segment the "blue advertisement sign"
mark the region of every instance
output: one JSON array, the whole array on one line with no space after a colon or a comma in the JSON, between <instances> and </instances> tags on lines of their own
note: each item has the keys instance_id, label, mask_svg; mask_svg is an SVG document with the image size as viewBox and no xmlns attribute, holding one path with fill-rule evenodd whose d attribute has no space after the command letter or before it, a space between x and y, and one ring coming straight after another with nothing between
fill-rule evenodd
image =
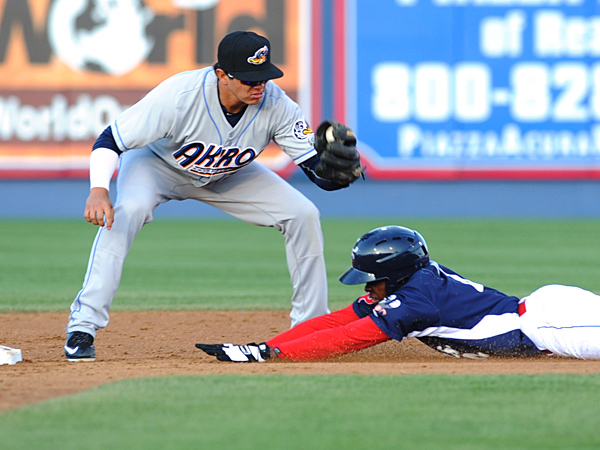
<instances>
[{"instance_id":1,"label":"blue advertisement sign","mask_svg":"<svg viewBox=\"0 0 600 450\"><path fill-rule=\"evenodd\" d=\"M363 153L371 163L376 177L402 172L444 178L477 176L504 177L586 177L599 178L600 171L600 1L591 0L357 0L349 11L348 61L356 64L348 78L349 94L348 122L356 129Z\"/></svg>"}]
</instances>

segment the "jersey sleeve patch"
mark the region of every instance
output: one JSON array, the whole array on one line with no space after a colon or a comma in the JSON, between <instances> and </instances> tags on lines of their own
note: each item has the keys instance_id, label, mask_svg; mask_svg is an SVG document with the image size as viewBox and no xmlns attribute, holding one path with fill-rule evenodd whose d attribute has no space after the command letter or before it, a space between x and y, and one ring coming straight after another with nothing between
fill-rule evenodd
<instances>
[{"instance_id":1,"label":"jersey sleeve patch","mask_svg":"<svg viewBox=\"0 0 600 450\"><path fill-rule=\"evenodd\" d=\"M358 298L353 304L353 309L357 316L361 318L367 317L372 314L375 303L368 294L367 294Z\"/></svg>"},{"instance_id":2,"label":"jersey sleeve patch","mask_svg":"<svg viewBox=\"0 0 600 450\"><path fill-rule=\"evenodd\" d=\"M294 123L293 128L293 133L297 140L305 140L309 138L313 133L312 129L308 125L305 120L299 120Z\"/></svg>"}]
</instances>

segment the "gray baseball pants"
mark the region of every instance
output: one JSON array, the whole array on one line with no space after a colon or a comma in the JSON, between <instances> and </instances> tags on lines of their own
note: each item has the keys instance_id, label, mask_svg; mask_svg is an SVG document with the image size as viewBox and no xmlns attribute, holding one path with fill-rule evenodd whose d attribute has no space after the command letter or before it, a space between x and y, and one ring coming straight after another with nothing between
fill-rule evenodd
<instances>
[{"instance_id":1,"label":"gray baseball pants","mask_svg":"<svg viewBox=\"0 0 600 450\"><path fill-rule=\"evenodd\" d=\"M82 289L72 303L67 332L83 331L96 336L96 331L108 325L111 304L120 282L124 261L135 237L144 225L153 220L153 212L157 206L170 200L194 199L216 207L239 219L255 225L273 227L279 230L284 236L287 262L293 288L291 318L292 326L311 318L329 313L327 283L319 212L312 202L276 174L255 161L227 178L202 187L197 187L187 175L169 166L152 152L144 148L123 153L117 181L117 198L115 204L115 219L112 229L100 228L93 244Z\"/></svg>"}]
</instances>

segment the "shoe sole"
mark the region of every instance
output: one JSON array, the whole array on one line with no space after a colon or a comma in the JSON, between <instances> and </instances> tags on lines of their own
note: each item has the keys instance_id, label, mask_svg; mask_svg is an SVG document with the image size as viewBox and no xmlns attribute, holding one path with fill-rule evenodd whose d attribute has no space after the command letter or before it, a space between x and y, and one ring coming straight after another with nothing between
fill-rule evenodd
<instances>
[{"instance_id":1,"label":"shoe sole","mask_svg":"<svg viewBox=\"0 0 600 450\"><path fill-rule=\"evenodd\" d=\"M94 358L87 357L85 358L67 358L67 361L72 362L92 362L96 360L95 356Z\"/></svg>"}]
</instances>

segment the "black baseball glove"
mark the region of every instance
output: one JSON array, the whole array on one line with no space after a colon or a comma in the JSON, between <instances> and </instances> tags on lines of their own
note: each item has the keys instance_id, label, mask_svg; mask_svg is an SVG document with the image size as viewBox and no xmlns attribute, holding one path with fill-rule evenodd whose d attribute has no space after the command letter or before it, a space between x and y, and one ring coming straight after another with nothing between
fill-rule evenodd
<instances>
[{"instance_id":1,"label":"black baseball glove","mask_svg":"<svg viewBox=\"0 0 600 450\"><path fill-rule=\"evenodd\" d=\"M315 133L315 147L320 157L320 161L315 170L317 176L343 186L348 186L362 175L363 169L361 165L360 156L356 148L356 138L352 130L340 123L327 120L320 124Z\"/></svg>"}]
</instances>

